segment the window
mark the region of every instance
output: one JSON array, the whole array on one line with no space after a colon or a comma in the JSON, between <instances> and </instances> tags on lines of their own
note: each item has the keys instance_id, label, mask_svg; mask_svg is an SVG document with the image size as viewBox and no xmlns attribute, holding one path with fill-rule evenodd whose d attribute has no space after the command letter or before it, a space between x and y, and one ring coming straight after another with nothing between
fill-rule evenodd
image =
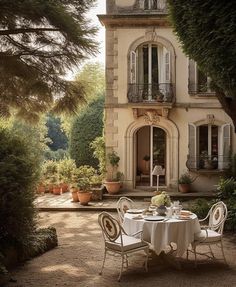
<instances>
[{"instance_id":1,"label":"window","mask_svg":"<svg viewBox=\"0 0 236 287\"><path fill-rule=\"evenodd\" d=\"M131 51L130 56L130 75L131 93L135 93L137 96L143 100L150 101L163 99L166 100L170 97L170 84L171 76L170 57L170 53L164 46L153 43L144 43L137 47L135 51Z\"/></svg>"},{"instance_id":2,"label":"window","mask_svg":"<svg viewBox=\"0 0 236 287\"><path fill-rule=\"evenodd\" d=\"M208 93L214 93L211 88L211 78L204 74L198 67L195 61L194 61L190 59L189 62L189 80L188 87L189 93L193 94L197 94L197 93L201 94Z\"/></svg>"},{"instance_id":3,"label":"window","mask_svg":"<svg viewBox=\"0 0 236 287\"><path fill-rule=\"evenodd\" d=\"M230 148L230 124L226 124L221 126L210 124L205 124L197 126L193 124L189 124L189 150L188 167L191 169L220 169L220 170L228 168L229 164Z\"/></svg>"}]
</instances>

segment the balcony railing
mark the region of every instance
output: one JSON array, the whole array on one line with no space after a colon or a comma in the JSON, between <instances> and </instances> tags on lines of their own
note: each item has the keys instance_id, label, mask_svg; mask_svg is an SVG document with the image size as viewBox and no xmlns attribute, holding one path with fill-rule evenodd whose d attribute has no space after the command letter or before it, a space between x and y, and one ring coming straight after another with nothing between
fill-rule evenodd
<instances>
[{"instance_id":1,"label":"balcony railing","mask_svg":"<svg viewBox=\"0 0 236 287\"><path fill-rule=\"evenodd\" d=\"M231 161L231 159L229 156L217 155L213 155L209 156L200 156L190 157L189 155L186 165L189 170L200 170L211 171L215 170L222 171L229 169Z\"/></svg>"},{"instance_id":2,"label":"balcony railing","mask_svg":"<svg viewBox=\"0 0 236 287\"><path fill-rule=\"evenodd\" d=\"M148 11L167 12L167 1L165 0L139 0L140 8L141 9Z\"/></svg>"},{"instance_id":3,"label":"balcony railing","mask_svg":"<svg viewBox=\"0 0 236 287\"><path fill-rule=\"evenodd\" d=\"M128 91L128 101L131 103L152 102L158 102L165 103L165 102L169 103L173 102L174 98L173 93L173 88L172 84L168 83L162 83L158 84L129 84Z\"/></svg>"},{"instance_id":4,"label":"balcony railing","mask_svg":"<svg viewBox=\"0 0 236 287\"><path fill-rule=\"evenodd\" d=\"M211 88L210 88L208 84L189 84L188 87L189 93L192 94L215 94L215 91Z\"/></svg>"}]
</instances>

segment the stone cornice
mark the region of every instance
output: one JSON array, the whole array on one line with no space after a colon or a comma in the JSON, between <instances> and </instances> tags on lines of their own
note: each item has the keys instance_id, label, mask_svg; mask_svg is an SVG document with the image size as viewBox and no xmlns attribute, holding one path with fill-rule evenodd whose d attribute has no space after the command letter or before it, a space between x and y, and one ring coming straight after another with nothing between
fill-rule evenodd
<instances>
[{"instance_id":1,"label":"stone cornice","mask_svg":"<svg viewBox=\"0 0 236 287\"><path fill-rule=\"evenodd\" d=\"M141 14L137 15L137 14L133 15L129 14L124 14L120 15L98 15L98 17L101 23L106 27L139 27L156 26L167 27L171 27L171 25L167 17L167 15L163 14L149 15L145 14Z\"/></svg>"},{"instance_id":2,"label":"stone cornice","mask_svg":"<svg viewBox=\"0 0 236 287\"><path fill-rule=\"evenodd\" d=\"M197 108L204 109L222 109L222 106L219 104L221 103L175 103L173 104L169 103L147 104L143 103L137 104L138 103L133 104L127 103L108 104L109 103L105 104L105 108L150 108L154 109L163 108L173 109L174 108L193 109Z\"/></svg>"}]
</instances>

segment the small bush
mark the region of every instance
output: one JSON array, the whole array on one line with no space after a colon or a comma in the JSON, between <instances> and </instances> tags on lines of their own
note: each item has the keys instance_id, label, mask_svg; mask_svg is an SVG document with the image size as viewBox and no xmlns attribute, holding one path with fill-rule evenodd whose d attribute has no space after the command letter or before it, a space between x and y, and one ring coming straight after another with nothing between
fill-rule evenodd
<instances>
[{"instance_id":1,"label":"small bush","mask_svg":"<svg viewBox=\"0 0 236 287\"><path fill-rule=\"evenodd\" d=\"M31 156L32 154L30 148L23 139L23 137L17 136L5 130L0 130L0 246L5 244L3 242L14 242L23 243L29 235L30 236L35 229L35 210L33 202L36 194L34 192L36 183L38 179L39 162Z\"/></svg>"},{"instance_id":2,"label":"small bush","mask_svg":"<svg viewBox=\"0 0 236 287\"><path fill-rule=\"evenodd\" d=\"M206 199L196 199L190 209L191 211L197 215L199 219L201 219L205 218L212 205L215 202L211 201L207 201Z\"/></svg>"}]
</instances>

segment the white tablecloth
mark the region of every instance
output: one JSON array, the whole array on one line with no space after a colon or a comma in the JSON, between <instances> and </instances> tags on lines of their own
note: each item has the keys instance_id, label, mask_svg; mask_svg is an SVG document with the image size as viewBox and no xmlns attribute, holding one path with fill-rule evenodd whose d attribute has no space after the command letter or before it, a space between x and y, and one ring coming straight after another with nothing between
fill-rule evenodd
<instances>
[{"instance_id":1,"label":"white tablecloth","mask_svg":"<svg viewBox=\"0 0 236 287\"><path fill-rule=\"evenodd\" d=\"M143 230L143 239L151 244L153 248L157 255L163 250L171 243L176 243L177 247L176 256L182 256L187 249L190 243L194 242L194 234L200 233L200 226L198 218L195 214L191 215L191 218L186 220L182 220L174 218L168 220L164 222L160 221L146 221L143 219L136 220L132 218L138 215L126 213L124 219L123 226L125 230L128 234L132 234L138 231Z\"/></svg>"}]
</instances>

